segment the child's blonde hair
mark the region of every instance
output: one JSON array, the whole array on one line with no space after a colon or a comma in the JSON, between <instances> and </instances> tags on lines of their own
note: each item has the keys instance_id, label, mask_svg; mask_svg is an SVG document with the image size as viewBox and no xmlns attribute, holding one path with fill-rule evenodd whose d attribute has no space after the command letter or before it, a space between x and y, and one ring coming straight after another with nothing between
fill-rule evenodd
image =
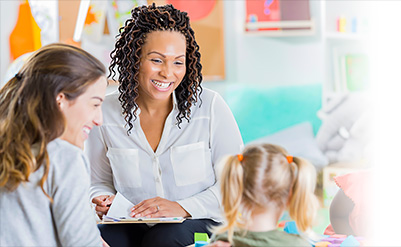
<instances>
[{"instance_id":1,"label":"child's blonde hair","mask_svg":"<svg viewBox=\"0 0 401 247\"><path fill-rule=\"evenodd\" d=\"M292 157L293 162L289 163L287 159L288 154L285 149L279 146L270 144L260 144L246 147L242 155L236 155L227 157L220 177L222 197L222 203L224 207L224 213L226 221L222 226L217 228L217 233L228 232L228 239L231 243L233 234L235 228L239 228L246 229L250 222L249 220L253 210L266 207L266 205L275 205L283 210L288 206L290 217L296 221L297 226L300 231L306 231L311 225L314 219L316 211L318 207L318 202L314 193L316 182L316 172L314 166L304 159L297 157Z\"/></svg>"}]
</instances>

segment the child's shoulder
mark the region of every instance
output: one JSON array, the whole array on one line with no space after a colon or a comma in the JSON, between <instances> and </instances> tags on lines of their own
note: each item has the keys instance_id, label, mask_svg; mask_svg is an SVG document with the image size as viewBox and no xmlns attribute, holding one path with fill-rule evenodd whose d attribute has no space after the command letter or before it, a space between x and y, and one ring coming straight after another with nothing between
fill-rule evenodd
<instances>
[{"instance_id":1,"label":"child's shoulder","mask_svg":"<svg viewBox=\"0 0 401 247\"><path fill-rule=\"evenodd\" d=\"M311 246L308 242L298 235L286 233L286 232L278 230L271 230L273 231L263 232L251 232L249 233L256 235L254 236L259 236L259 238L264 239L268 245L269 246Z\"/></svg>"},{"instance_id":2,"label":"child's shoulder","mask_svg":"<svg viewBox=\"0 0 401 247\"><path fill-rule=\"evenodd\" d=\"M309 243L299 235L294 234L290 234L286 232L278 230L273 230L275 231L270 231L271 235L270 234L271 239L277 243L277 245L294 246L311 246L311 244Z\"/></svg>"}]
</instances>

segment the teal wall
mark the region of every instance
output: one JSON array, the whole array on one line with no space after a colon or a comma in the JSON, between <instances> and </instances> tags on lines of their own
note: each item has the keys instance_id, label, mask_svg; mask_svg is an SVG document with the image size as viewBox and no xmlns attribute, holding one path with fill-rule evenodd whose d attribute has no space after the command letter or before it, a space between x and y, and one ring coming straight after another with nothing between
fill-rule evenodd
<instances>
[{"instance_id":1,"label":"teal wall","mask_svg":"<svg viewBox=\"0 0 401 247\"><path fill-rule=\"evenodd\" d=\"M321 124L321 122L316 113L321 107L321 95L322 89L320 84L269 87L267 86L251 86L238 84L230 87L223 96L233 113L241 132L244 142L247 143L254 140L276 132L299 123L308 122L312 124L314 134L316 134Z\"/></svg>"}]
</instances>

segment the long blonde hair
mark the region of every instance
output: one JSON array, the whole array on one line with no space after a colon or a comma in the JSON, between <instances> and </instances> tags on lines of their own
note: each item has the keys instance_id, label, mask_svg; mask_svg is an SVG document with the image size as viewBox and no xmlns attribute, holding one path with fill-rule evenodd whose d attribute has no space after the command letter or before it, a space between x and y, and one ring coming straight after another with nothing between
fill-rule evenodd
<instances>
[{"instance_id":1,"label":"long blonde hair","mask_svg":"<svg viewBox=\"0 0 401 247\"><path fill-rule=\"evenodd\" d=\"M279 146L270 144L260 144L246 147L240 160L236 155L227 157L224 164L220 178L222 197L222 202L224 209L224 215L226 220L222 226L216 229L216 233L228 232L228 239L232 244L232 237L235 229L246 229L250 221L249 220L254 209L263 208L267 205L273 203L280 209L284 210L288 206L290 217L295 220L299 230L304 231L311 227L318 207L318 202L314 193L316 182L316 172L314 166L306 160L298 157L293 157L293 162L289 163L287 159L288 154L285 149Z\"/></svg>"},{"instance_id":2,"label":"long blonde hair","mask_svg":"<svg viewBox=\"0 0 401 247\"><path fill-rule=\"evenodd\" d=\"M39 184L47 197L51 200L43 187L49 173L49 159L46 147L48 143L61 135L65 127L65 119L56 102L56 98L59 93L64 93L68 100L73 100L86 91L88 86L95 82L99 78L105 75L105 68L103 64L90 54L79 48L63 44L51 44L41 48L31 55L18 74L7 82L5 86L0 90L0 187L4 187L10 191L15 190L21 182L28 182L30 174L36 171L44 165L44 172Z\"/></svg>"}]
</instances>

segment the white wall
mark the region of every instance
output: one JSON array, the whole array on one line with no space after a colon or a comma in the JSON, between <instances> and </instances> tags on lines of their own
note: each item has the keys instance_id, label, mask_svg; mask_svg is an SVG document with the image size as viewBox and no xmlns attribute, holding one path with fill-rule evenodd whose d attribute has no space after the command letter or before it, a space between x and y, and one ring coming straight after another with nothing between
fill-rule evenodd
<instances>
[{"instance_id":1,"label":"white wall","mask_svg":"<svg viewBox=\"0 0 401 247\"><path fill-rule=\"evenodd\" d=\"M242 0L231 0L229 1L224 1L225 17L225 44L226 80L217 82L204 82L205 86L221 92L229 85L233 83L242 83L276 85L287 85L315 83L321 83L323 80L323 47L319 33L310 37L283 37L279 38L248 36L243 32L243 28L245 17L244 8L246 3ZM1 59L1 80L2 82L9 63L9 35L15 25L18 12L19 1L11 0L0 0L1 16L0 28L1 36L1 45L0 49ZM311 15L314 16L319 27L319 11L320 5L319 1L310 1L311 9Z\"/></svg>"},{"instance_id":2,"label":"white wall","mask_svg":"<svg viewBox=\"0 0 401 247\"><path fill-rule=\"evenodd\" d=\"M0 68L0 86L2 85L3 79L10 61L9 44L9 36L11 32L15 26L17 18L18 12L19 1L13 0L1 0L0 3L0 55L1 59Z\"/></svg>"}]
</instances>

